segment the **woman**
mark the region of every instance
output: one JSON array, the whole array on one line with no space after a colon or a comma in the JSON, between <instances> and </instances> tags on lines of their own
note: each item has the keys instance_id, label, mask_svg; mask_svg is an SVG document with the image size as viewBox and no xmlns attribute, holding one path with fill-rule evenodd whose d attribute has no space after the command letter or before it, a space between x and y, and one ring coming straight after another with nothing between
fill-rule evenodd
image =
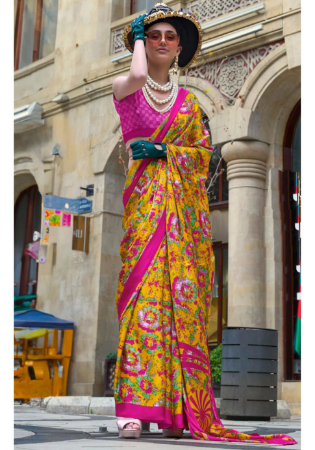
<instances>
[{"instance_id":1,"label":"woman","mask_svg":"<svg viewBox=\"0 0 315 450\"><path fill-rule=\"evenodd\" d=\"M194 62L200 50L202 39L201 27L193 15L172 9L160 3L147 15L140 15L124 32L125 44L133 54L129 77L118 77L113 83L114 103L120 116L124 140L130 156L129 169L123 195L124 210L123 227L125 232L120 251L123 264L119 277L116 300L120 326L115 383L115 397L120 437L140 437L143 422L156 422L166 436L182 437L183 429L189 429L194 439L240 442L264 442L276 444L296 443L293 439L285 435L260 436L243 434L224 427L218 416L213 393L207 336L208 322L214 272L214 257L211 242L211 230L209 210L205 186L212 149L209 134L203 123L200 107L194 94L176 86L169 76L170 66L186 68Z\"/></svg>"}]
</instances>

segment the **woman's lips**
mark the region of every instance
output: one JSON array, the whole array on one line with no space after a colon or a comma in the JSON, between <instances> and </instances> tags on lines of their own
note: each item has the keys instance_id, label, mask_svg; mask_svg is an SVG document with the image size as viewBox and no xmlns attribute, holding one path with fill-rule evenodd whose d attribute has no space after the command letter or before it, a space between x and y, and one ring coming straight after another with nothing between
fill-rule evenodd
<instances>
[{"instance_id":1,"label":"woman's lips","mask_svg":"<svg viewBox=\"0 0 315 450\"><path fill-rule=\"evenodd\" d=\"M166 49L161 48L156 51L163 53L167 53L169 51Z\"/></svg>"}]
</instances>

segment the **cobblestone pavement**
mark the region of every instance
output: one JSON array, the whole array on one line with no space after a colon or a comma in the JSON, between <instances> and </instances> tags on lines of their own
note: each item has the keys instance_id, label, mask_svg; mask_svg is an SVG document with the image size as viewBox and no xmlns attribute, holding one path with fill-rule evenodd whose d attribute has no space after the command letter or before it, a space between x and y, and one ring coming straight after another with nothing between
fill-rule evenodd
<instances>
[{"instance_id":1,"label":"cobblestone pavement","mask_svg":"<svg viewBox=\"0 0 315 450\"><path fill-rule=\"evenodd\" d=\"M143 432L140 440L128 439L119 439L116 424L116 418L112 416L51 414L37 407L30 407L28 404L14 407L15 419L15 450L82 450L126 448L149 450L154 449L170 450L176 446L176 450L184 450L200 448L222 449L226 448L243 449L248 450L262 448L285 448L281 446L276 446L261 444L223 443L217 443L206 441L196 441L191 438L189 432L185 432L183 439L165 439L155 423L150 425L150 432ZM292 416L291 419L283 420L273 419L269 422L257 421L237 421L223 420L224 425L245 432L257 432L261 434L282 433L291 435L299 444L287 446L292 450L301 449L301 421L299 416ZM108 428L106 432L104 427Z\"/></svg>"}]
</instances>

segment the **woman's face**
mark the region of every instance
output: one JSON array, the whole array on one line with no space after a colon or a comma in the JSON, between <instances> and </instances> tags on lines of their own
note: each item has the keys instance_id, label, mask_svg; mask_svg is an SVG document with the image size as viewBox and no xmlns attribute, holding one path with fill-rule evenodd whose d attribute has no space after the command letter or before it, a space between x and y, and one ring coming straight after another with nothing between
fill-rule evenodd
<instances>
[{"instance_id":1,"label":"woman's face","mask_svg":"<svg viewBox=\"0 0 315 450\"><path fill-rule=\"evenodd\" d=\"M179 55L182 48L177 38L172 41L167 39L165 35L166 32L169 32L173 34L177 34L176 29L170 24L166 22L160 22L152 25L146 32L160 31L162 34L162 38L159 43L156 35L153 35L153 39L146 37L146 51L148 58L148 60L155 64L162 64L170 67L175 57Z\"/></svg>"}]
</instances>

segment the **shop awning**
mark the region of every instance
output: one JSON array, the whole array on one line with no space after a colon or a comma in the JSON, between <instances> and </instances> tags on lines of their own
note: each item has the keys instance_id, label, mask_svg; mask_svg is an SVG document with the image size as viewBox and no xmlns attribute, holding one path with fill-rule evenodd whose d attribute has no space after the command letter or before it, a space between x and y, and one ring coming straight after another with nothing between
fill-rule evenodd
<instances>
[{"instance_id":1,"label":"shop awning","mask_svg":"<svg viewBox=\"0 0 315 450\"><path fill-rule=\"evenodd\" d=\"M68 329L74 329L74 322L62 319L56 317L51 314L45 313L38 310L33 309L29 310L19 311L14 314L14 327L17 328L29 327L30 328L38 328L57 329L61 330Z\"/></svg>"}]
</instances>

